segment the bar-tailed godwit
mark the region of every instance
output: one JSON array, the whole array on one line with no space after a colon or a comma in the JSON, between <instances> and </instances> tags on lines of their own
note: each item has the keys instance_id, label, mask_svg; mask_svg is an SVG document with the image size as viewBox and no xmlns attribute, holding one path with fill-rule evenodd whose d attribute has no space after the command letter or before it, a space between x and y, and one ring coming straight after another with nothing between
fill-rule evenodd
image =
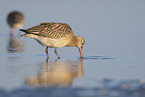
<instances>
[{"instance_id":1,"label":"bar-tailed godwit","mask_svg":"<svg viewBox=\"0 0 145 97\"><path fill-rule=\"evenodd\" d=\"M51 22L49 23L42 23L39 25L26 29L20 29L20 31L22 31L26 33L27 34L21 35L23 36L35 39L36 40L43 46L47 46L46 47L45 51L47 55L47 58L49 58L48 53L48 47L51 48L55 48L54 53L55 51L55 53L58 57L59 59L60 57L57 52L57 48L63 47L64 46L69 47L73 47L73 46L78 48L80 53L80 56L83 57L83 52L82 50L85 43L85 39L84 41L83 37L79 36L74 36L73 32L71 28L68 24L62 23L57 23Z\"/></svg>"}]
</instances>

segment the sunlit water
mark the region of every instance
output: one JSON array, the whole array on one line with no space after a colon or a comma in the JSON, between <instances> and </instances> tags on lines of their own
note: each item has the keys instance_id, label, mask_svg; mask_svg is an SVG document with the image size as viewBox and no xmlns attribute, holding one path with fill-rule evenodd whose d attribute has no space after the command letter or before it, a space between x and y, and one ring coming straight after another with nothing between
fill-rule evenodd
<instances>
[{"instance_id":1,"label":"sunlit water","mask_svg":"<svg viewBox=\"0 0 145 97\"><path fill-rule=\"evenodd\" d=\"M9 2L4 1L0 4L0 8L5 10L1 10L0 37L0 88L9 89L19 88L24 86L45 87L61 87L84 88L94 88L103 86L99 83L101 83L103 79L118 81L120 82L128 80L143 80L145 75L144 69L145 67L145 52L144 54L145 46L144 42L145 30L145 12L144 1L140 2L134 1L135 2L123 1L111 1L113 2L105 1L84 1L86 2L78 1L79 2L73 1L68 2L64 0L63 2L43 2L39 1L34 4L32 2L26 3L25 1ZM58 52L61 58L62 59L57 59L57 57L54 53L54 49L49 50L50 59L46 60L45 47L42 46L34 40L29 38L22 37L18 37L18 33L23 34L16 29L14 35L10 35L9 27L6 22L6 17L9 12L14 9L19 10L24 13L26 20L23 28L28 28L33 26L42 22L62 22L70 24L73 30L75 35L79 35L84 37L86 43L84 47L84 58L80 60L78 49L74 47L72 48L64 47L58 49ZM40 4L42 6L35 6Z\"/></svg>"}]
</instances>

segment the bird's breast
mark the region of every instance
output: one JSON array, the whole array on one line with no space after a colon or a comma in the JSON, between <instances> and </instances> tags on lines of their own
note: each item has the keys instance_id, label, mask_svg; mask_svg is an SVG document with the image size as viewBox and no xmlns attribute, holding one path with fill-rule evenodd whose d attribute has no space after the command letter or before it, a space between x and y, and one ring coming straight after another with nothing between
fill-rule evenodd
<instances>
[{"instance_id":1,"label":"bird's breast","mask_svg":"<svg viewBox=\"0 0 145 97\"><path fill-rule=\"evenodd\" d=\"M57 48L62 47L69 43L71 39L65 37L57 39L53 38L42 37L39 37L36 39L41 45L46 46L52 48Z\"/></svg>"}]
</instances>

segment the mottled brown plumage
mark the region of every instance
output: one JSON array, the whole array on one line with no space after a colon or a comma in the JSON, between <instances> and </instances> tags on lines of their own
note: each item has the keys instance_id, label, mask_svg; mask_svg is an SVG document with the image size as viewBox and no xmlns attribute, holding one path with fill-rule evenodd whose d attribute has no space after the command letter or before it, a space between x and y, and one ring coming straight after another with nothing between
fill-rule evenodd
<instances>
[{"instance_id":1,"label":"mottled brown plumage","mask_svg":"<svg viewBox=\"0 0 145 97\"><path fill-rule=\"evenodd\" d=\"M68 24L62 23L57 23L52 22L48 23L42 23L39 25L26 29L20 29L20 31L22 31L26 33L26 34L22 36L24 36L32 38L37 40L41 45L46 46L46 50L45 51L47 55L48 58L48 47L53 48L55 48L55 52L58 57L59 58L60 58L58 54L56 49L60 47L66 46L68 47L77 46L75 47L79 48L80 54L82 58L83 56L83 54L82 49L84 45L85 42L83 38L79 36L74 36L73 32L71 28Z\"/></svg>"},{"instance_id":2,"label":"mottled brown plumage","mask_svg":"<svg viewBox=\"0 0 145 97\"><path fill-rule=\"evenodd\" d=\"M68 35L72 35L73 37L73 33L71 28L68 24L62 23L57 23L52 22L48 23L41 23L41 24L30 28L24 31L23 29L23 31L27 33L36 34L40 36L52 38L56 38L54 39L65 37Z\"/></svg>"}]
</instances>

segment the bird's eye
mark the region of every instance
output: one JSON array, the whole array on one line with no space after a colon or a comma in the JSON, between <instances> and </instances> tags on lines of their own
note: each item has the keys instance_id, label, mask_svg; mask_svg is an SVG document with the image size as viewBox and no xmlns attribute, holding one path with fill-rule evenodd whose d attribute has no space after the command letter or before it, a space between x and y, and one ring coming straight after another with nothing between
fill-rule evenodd
<instances>
[{"instance_id":1,"label":"bird's eye","mask_svg":"<svg viewBox=\"0 0 145 97\"><path fill-rule=\"evenodd\" d=\"M84 45L84 43L81 44Z\"/></svg>"},{"instance_id":2,"label":"bird's eye","mask_svg":"<svg viewBox=\"0 0 145 97\"><path fill-rule=\"evenodd\" d=\"M83 39L81 43L82 43L82 46L86 45L85 44L85 40Z\"/></svg>"}]
</instances>

